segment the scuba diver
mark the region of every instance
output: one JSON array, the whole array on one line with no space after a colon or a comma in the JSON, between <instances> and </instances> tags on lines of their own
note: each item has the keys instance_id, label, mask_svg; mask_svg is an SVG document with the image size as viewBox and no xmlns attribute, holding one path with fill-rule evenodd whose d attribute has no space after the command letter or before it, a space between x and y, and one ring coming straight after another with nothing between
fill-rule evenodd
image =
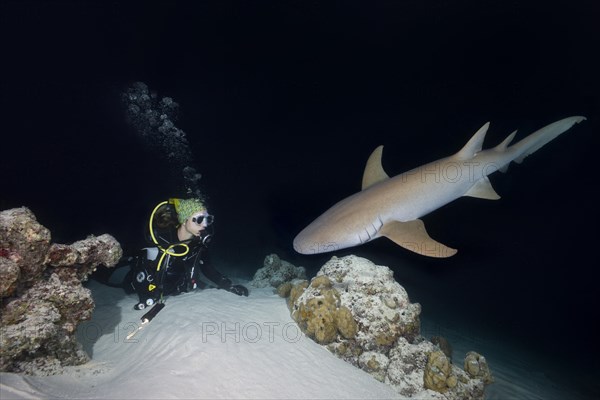
<instances>
[{"instance_id":1,"label":"scuba diver","mask_svg":"<svg viewBox=\"0 0 600 400\"><path fill-rule=\"evenodd\" d=\"M212 227L213 217L209 215L199 187L201 176L193 166L193 155L185 132L175 126L180 106L170 97L160 97L143 82L135 82L120 94L127 121L145 145L161 159L167 162L167 169L175 172L181 168L182 175L174 172L169 179L176 183L179 190L184 189L187 199L171 199L156 206L151 214L145 237L150 244L135 257L124 259L122 265L132 268L123 281L122 274L111 271L97 271L95 278L110 286L120 286L130 293L136 292L140 298L135 309L143 309L152 305L154 310L160 310L164 306L163 297L206 287L211 284L236 294L247 296L249 291L242 285L232 285L232 281L214 269L208 261L207 246L211 236L209 231Z\"/></svg>"},{"instance_id":2,"label":"scuba diver","mask_svg":"<svg viewBox=\"0 0 600 400\"><path fill-rule=\"evenodd\" d=\"M208 259L208 244L211 238L212 224L215 218L209 214L203 201L197 198L188 199L171 199L157 205L151 215L148 227L147 238L152 246L141 250L125 279L124 286L129 293L136 292L140 299L134 308L140 310L163 301L163 296L174 295L209 286L203 277L212 282L216 287L241 296L248 296L248 289L241 285L234 285L231 280L213 268Z\"/></svg>"}]
</instances>

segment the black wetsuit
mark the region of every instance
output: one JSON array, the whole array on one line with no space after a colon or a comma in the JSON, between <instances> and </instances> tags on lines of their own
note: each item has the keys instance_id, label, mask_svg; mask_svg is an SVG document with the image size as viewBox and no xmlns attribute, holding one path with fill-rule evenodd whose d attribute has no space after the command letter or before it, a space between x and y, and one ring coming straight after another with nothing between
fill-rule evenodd
<instances>
[{"instance_id":1,"label":"black wetsuit","mask_svg":"<svg viewBox=\"0 0 600 400\"><path fill-rule=\"evenodd\" d=\"M184 292L213 285L219 288L231 291L233 287L231 280L212 267L208 259L208 250L206 241L196 237L186 241L179 241L176 228L155 231L155 238L161 248L167 250L173 244L185 244L190 250L183 256L167 255L163 258L163 250L156 251L156 244L150 240L153 246L143 250L137 258L128 278L134 291L139 295L139 302L137 308L144 308L140 304L150 305L160 300L163 296L174 295ZM180 254L185 252L186 248L182 246L175 246L170 248L169 252Z\"/></svg>"}]
</instances>

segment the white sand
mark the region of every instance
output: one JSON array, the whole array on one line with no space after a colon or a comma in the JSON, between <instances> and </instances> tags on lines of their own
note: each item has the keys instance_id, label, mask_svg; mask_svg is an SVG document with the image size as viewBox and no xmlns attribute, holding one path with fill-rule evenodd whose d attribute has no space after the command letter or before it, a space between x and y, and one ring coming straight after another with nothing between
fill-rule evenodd
<instances>
[{"instance_id":1,"label":"white sand","mask_svg":"<svg viewBox=\"0 0 600 400\"><path fill-rule=\"evenodd\" d=\"M377 381L366 373L339 359L300 333L290 316L284 300L273 294L271 289L253 289L247 299L221 290L211 289L168 298L164 309L130 341L126 339L127 334L138 327L143 311L132 310L136 295L126 296L123 291L90 282L97 306L92 320L81 325L79 335L84 347L93 357L93 361L83 366L69 368L65 374L57 376L35 377L0 373L0 399L22 398L135 399L162 398L351 399L383 399L402 398L390 387ZM488 399L551 399L578 398L573 394L561 389L544 375L535 373L536 368L522 355L497 342L486 343L478 340L475 347L488 359L497 382L486 391ZM459 363L467 351L473 349L474 341L460 333L444 329L443 334L451 341L455 350L454 362ZM424 321L423 333L428 336L440 329Z\"/></svg>"},{"instance_id":2,"label":"white sand","mask_svg":"<svg viewBox=\"0 0 600 400\"><path fill-rule=\"evenodd\" d=\"M212 398L311 399L322 398L401 398L391 387L377 381L366 373L339 359L303 335L292 321L284 300L267 289L254 289L247 299L221 290L211 289L168 298L164 309L130 341L126 339L127 334L139 326L139 319L145 312L132 310L137 296L124 296L122 291L92 282L97 305L92 321L82 324L80 336L85 348L93 353L93 361L86 365L70 369L68 375L45 377L23 377L13 374L2 374L1 399L42 397L57 398L128 398Z\"/></svg>"}]
</instances>

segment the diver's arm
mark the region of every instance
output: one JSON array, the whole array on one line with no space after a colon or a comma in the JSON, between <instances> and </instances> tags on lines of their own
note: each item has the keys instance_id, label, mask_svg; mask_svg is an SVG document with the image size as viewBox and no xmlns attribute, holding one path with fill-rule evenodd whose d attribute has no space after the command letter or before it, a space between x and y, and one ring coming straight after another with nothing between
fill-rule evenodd
<instances>
[{"instance_id":1,"label":"diver's arm","mask_svg":"<svg viewBox=\"0 0 600 400\"><path fill-rule=\"evenodd\" d=\"M226 277L213 267L211 262L209 258L207 249L204 246L199 253L197 258L196 265L204 275L220 289L226 289L231 286L232 283L231 280Z\"/></svg>"},{"instance_id":2,"label":"diver's arm","mask_svg":"<svg viewBox=\"0 0 600 400\"><path fill-rule=\"evenodd\" d=\"M199 255L198 254L197 260L198 260L196 265L200 264L199 265L201 272L220 289L223 289L238 295L248 296L248 289L241 285L233 285L231 280L215 269L209 259L208 254L206 247L204 247Z\"/></svg>"}]
</instances>

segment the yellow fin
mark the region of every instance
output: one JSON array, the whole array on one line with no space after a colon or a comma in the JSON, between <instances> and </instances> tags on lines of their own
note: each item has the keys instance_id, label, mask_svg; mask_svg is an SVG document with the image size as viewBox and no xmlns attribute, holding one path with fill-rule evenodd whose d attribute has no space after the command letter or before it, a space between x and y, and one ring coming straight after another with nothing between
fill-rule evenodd
<instances>
[{"instance_id":1,"label":"yellow fin","mask_svg":"<svg viewBox=\"0 0 600 400\"><path fill-rule=\"evenodd\" d=\"M385 180L390 178L383 169L381 161L382 155L383 145L380 145L373 151L368 160L363 174L362 185L363 190L379 182Z\"/></svg>"},{"instance_id":2,"label":"yellow fin","mask_svg":"<svg viewBox=\"0 0 600 400\"><path fill-rule=\"evenodd\" d=\"M380 234L386 237L402 247L409 250L422 255L431 257L442 258L450 257L457 253L457 250L449 247L438 242L431 238L426 231L423 221L419 219L405 222L395 221L385 224L381 229Z\"/></svg>"}]
</instances>

